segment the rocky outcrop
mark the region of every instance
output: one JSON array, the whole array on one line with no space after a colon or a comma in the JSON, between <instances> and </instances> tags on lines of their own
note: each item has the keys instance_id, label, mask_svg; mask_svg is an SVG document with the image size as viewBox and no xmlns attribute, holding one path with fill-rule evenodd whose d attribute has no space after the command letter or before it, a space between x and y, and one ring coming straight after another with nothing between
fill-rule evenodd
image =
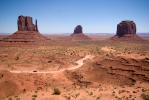
<instances>
[{"instance_id":1,"label":"rocky outcrop","mask_svg":"<svg viewBox=\"0 0 149 100\"><path fill-rule=\"evenodd\" d=\"M119 37L123 37L125 35L134 34L132 35L136 34L136 24L132 21L124 21L120 22L117 26L117 31L116 35Z\"/></svg>"},{"instance_id":2,"label":"rocky outcrop","mask_svg":"<svg viewBox=\"0 0 149 100\"><path fill-rule=\"evenodd\" d=\"M145 41L143 39L136 34L136 29L137 31L135 22L127 20L125 21L120 22L117 26L117 30L116 35L110 38L110 40L114 40L127 41L142 41L140 42Z\"/></svg>"},{"instance_id":3,"label":"rocky outcrop","mask_svg":"<svg viewBox=\"0 0 149 100\"><path fill-rule=\"evenodd\" d=\"M37 19L36 22L35 24L33 24L32 17L28 16L22 16L22 15L18 17L18 31L37 31L38 33Z\"/></svg>"},{"instance_id":4,"label":"rocky outcrop","mask_svg":"<svg viewBox=\"0 0 149 100\"><path fill-rule=\"evenodd\" d=\"M19 16L18 19L18 24L17 22L18 26L18 31L14 33L13 34L8 36L9 37L4 38L3 41L8 42L13 42L17 43L18 42L29 43L46 42L47 40L47 38L42 35L38 32L38 28L37 21L36 19L35 24L33 24L32 19L32 17L26 16Z\"/></svg>"},{"instance_id":5,"label":"rocky outcrop","mask_svg":"<svg viewBox=\"0 0 149 100\"><path fill-rule=\"evenodd\" d=\"M84 34L83 33L83 27L81 25L77 25L74 30L73 34L71 34L71 40L89 40L90 38Z\"/></svg>"},{"instance_id":6,"label":"rocky outcrop","mask_svg":"<svg viewBox=\"0 0 149 100\"><path fill-rule=\"evenodd\" d=\"M74 30L74 34L83 33L82 28L82 26L81 25L77 25Z\"/></svg>"}]
</instances>

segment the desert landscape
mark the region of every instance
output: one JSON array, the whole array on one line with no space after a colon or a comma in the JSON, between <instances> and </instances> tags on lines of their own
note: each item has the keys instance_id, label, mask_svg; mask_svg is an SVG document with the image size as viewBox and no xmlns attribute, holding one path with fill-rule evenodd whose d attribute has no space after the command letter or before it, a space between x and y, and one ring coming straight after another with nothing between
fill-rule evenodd
<instances>
[{"instance_id":1,"label":"desert landscape","mask_svg":"<svg viewBox=\"0 0 149 100\"><path fill-rule=\"evenodd\" d=\"M58 0L36 0L0 0L0 12L2 12L0 19L0 100L149 100L149 39L148 20L149 16L148 11L148 0L120 0L122 1L114 0L109 1L105 0L81 0L62 0L61 2Z\"/></svg>"},{"instance_id":2,"label":"desert landscape","mask_svg":"<svg viewBox=\"0 0 149 100\"><path fill-rule=\"evenodd\" d=\"M81 24L74 29L74 33L69 36L62 35L58 36L53 36L43 35L36 30L37 24L35 29L30 29L28 28L22 29L23 23L32 23L31 17L18 16L18 31L10 35L6 36L1 35L0 48L0 99L5 100L148 100L149 96L149 44L149 39L136 35L136 26L134 22L130 21L123 21L118 25L117 34L112 36L106 35L92 35L88 36L83 33ZM30 21L27 22L23 19L27 19ZM26 27L30 26L30 24L26 24Z\"/></svg>"}]
</instances>

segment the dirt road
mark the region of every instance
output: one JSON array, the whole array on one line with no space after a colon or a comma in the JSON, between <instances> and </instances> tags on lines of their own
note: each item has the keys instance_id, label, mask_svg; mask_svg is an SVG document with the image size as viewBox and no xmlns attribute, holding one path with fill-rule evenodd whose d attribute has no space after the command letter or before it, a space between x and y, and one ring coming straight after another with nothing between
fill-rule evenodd
<instances>
[{"instance_id":1,"label":"dirt road","mask_svg":"<svg viewBox=\"0 0 149 100\"><path fill-rule=\"evenodd\" d=\"M73 70L79 68L83 66L85 60L89 59L93 59L95 57L92 55L86 55L85 57L75 62L77 65L74 65L68 68L61 69L56 71L40 71L36 70L32 71L26 71L12 70L9 72L14 73L30 73L35 74L40 73L38 74L42 73L46 73L44 74L49 73L54 74L66 71L67 70Z\"/></svg>"}]
</instances>

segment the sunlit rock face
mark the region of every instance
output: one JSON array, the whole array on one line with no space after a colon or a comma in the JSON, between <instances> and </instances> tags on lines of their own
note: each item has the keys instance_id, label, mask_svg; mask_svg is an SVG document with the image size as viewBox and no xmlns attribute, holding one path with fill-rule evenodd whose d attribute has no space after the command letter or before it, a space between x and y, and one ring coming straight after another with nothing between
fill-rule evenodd
<instances>
[{"instance_id":1,"label":"sunlit rock face","mask_svg":"<svg viewBox=\"0 0 149 100\"><path fill-rule=\"evenodd\" d=\"M27 16L22 16L22 15L18 17L18 31L37 31L38 33L37 19L34 25L33 23L32 18L33 17Z\"/></svg>"},{"instance_id":2,"label":"sunlit rock face","mask_svg":"<svg viewBox=\"0 0 149 100\"><path fill-rule=\"evenodd\" d=\"M132 35L136 34L136 24L132 21L126 20L128 21L123 21L118 24L117 27L117 31L116 35L119 37L124 37L122 36L127 35L132 34Z\"/></svg>"},{"instance_id":3,"label":"sunlit rock face","mask_svg":"<svg viewBox=\"0 0 149 100\"><path fill-rule=\"evenodd\" d=\"M11 42L12 44L12 42L17 43L33 43L31 44L36 43L34 44L41 42L39 43L46 42L47 42L47 38L43 36L43 35L38 32L37 20L36 19L35 24L33 23L32 18L33 17L27 16L19 16L17 21L18 29L16 32L3 39L3 40L7 42Z\"/></svg>"},{"instance_id":4,"label":"sunlit rock face","mask_svg":"<svg viewBox=\"0 0 149 100\"><path fill-rule=\"evenodd\" d=\"M125 21L121 21L117 26L117 30L116 35L110 38L112 40L118 40L122 41L120 40L125 41L142 41L140 42L144 41L141 37L136 34L136 29L137 31L136 26L136 25L134 21L126 20Z\"/></svg>"}]
</instances>

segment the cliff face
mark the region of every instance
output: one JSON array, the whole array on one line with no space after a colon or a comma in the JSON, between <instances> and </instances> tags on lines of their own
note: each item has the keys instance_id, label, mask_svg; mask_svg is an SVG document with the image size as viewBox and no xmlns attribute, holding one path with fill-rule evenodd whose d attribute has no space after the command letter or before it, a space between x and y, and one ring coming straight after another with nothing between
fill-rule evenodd
<instances>
[{"instance_id":1,"label":"cliff face","mask_svg":"<svg viewBox=\"0 0 149 100\"><path fill-rule=\"evenodd\" d=\"M32 17L28 16L19 16L18 19L17 24L18 22L18 31L37 31L38 33L37 19L36 22L35 24L33 24Z\"/></svg>"},{"instance_id":2,"label":"cliff face","mask_svg":"<svg viewBox=\"0 0 149 100\"><path fill-rule=\"evenodd\" d=\"M137 31L135 22L127 20L125 21L121 21L117 26L117 28L116 35L109 39L115 40L130 41L145 41L143 39L136 34L136 29Z\"/></svg>"},{"instance_id":3,"label":"cliff face","mask_svg":"<svg viewBox=\"0 0 149 100\"><path fill-rule=\"evenodd\" d=\"M34 43L37 42L41 42L45 41L44 42L48 40L42 35L38 32L38 28L37 21L36 19L35 24L33 23L32 18L33 17L25 16L19 16L17 21L18 27L18 31L14 33L3 39L5 42L22 42L26 43L30 42Z\"/></svg>"},{"instance_id":4,"label":"cliff face","mask_svg":"<svg viewBox=\"0 0 149 100\"><path fill-rule=\"evenodd\" d=\"M120 22L117 26L117 31L116 35L119 37L123 37L124 35L135 34L136 34L136 24L132 21L124 21Z\"/></svg>"}]
</instances>

